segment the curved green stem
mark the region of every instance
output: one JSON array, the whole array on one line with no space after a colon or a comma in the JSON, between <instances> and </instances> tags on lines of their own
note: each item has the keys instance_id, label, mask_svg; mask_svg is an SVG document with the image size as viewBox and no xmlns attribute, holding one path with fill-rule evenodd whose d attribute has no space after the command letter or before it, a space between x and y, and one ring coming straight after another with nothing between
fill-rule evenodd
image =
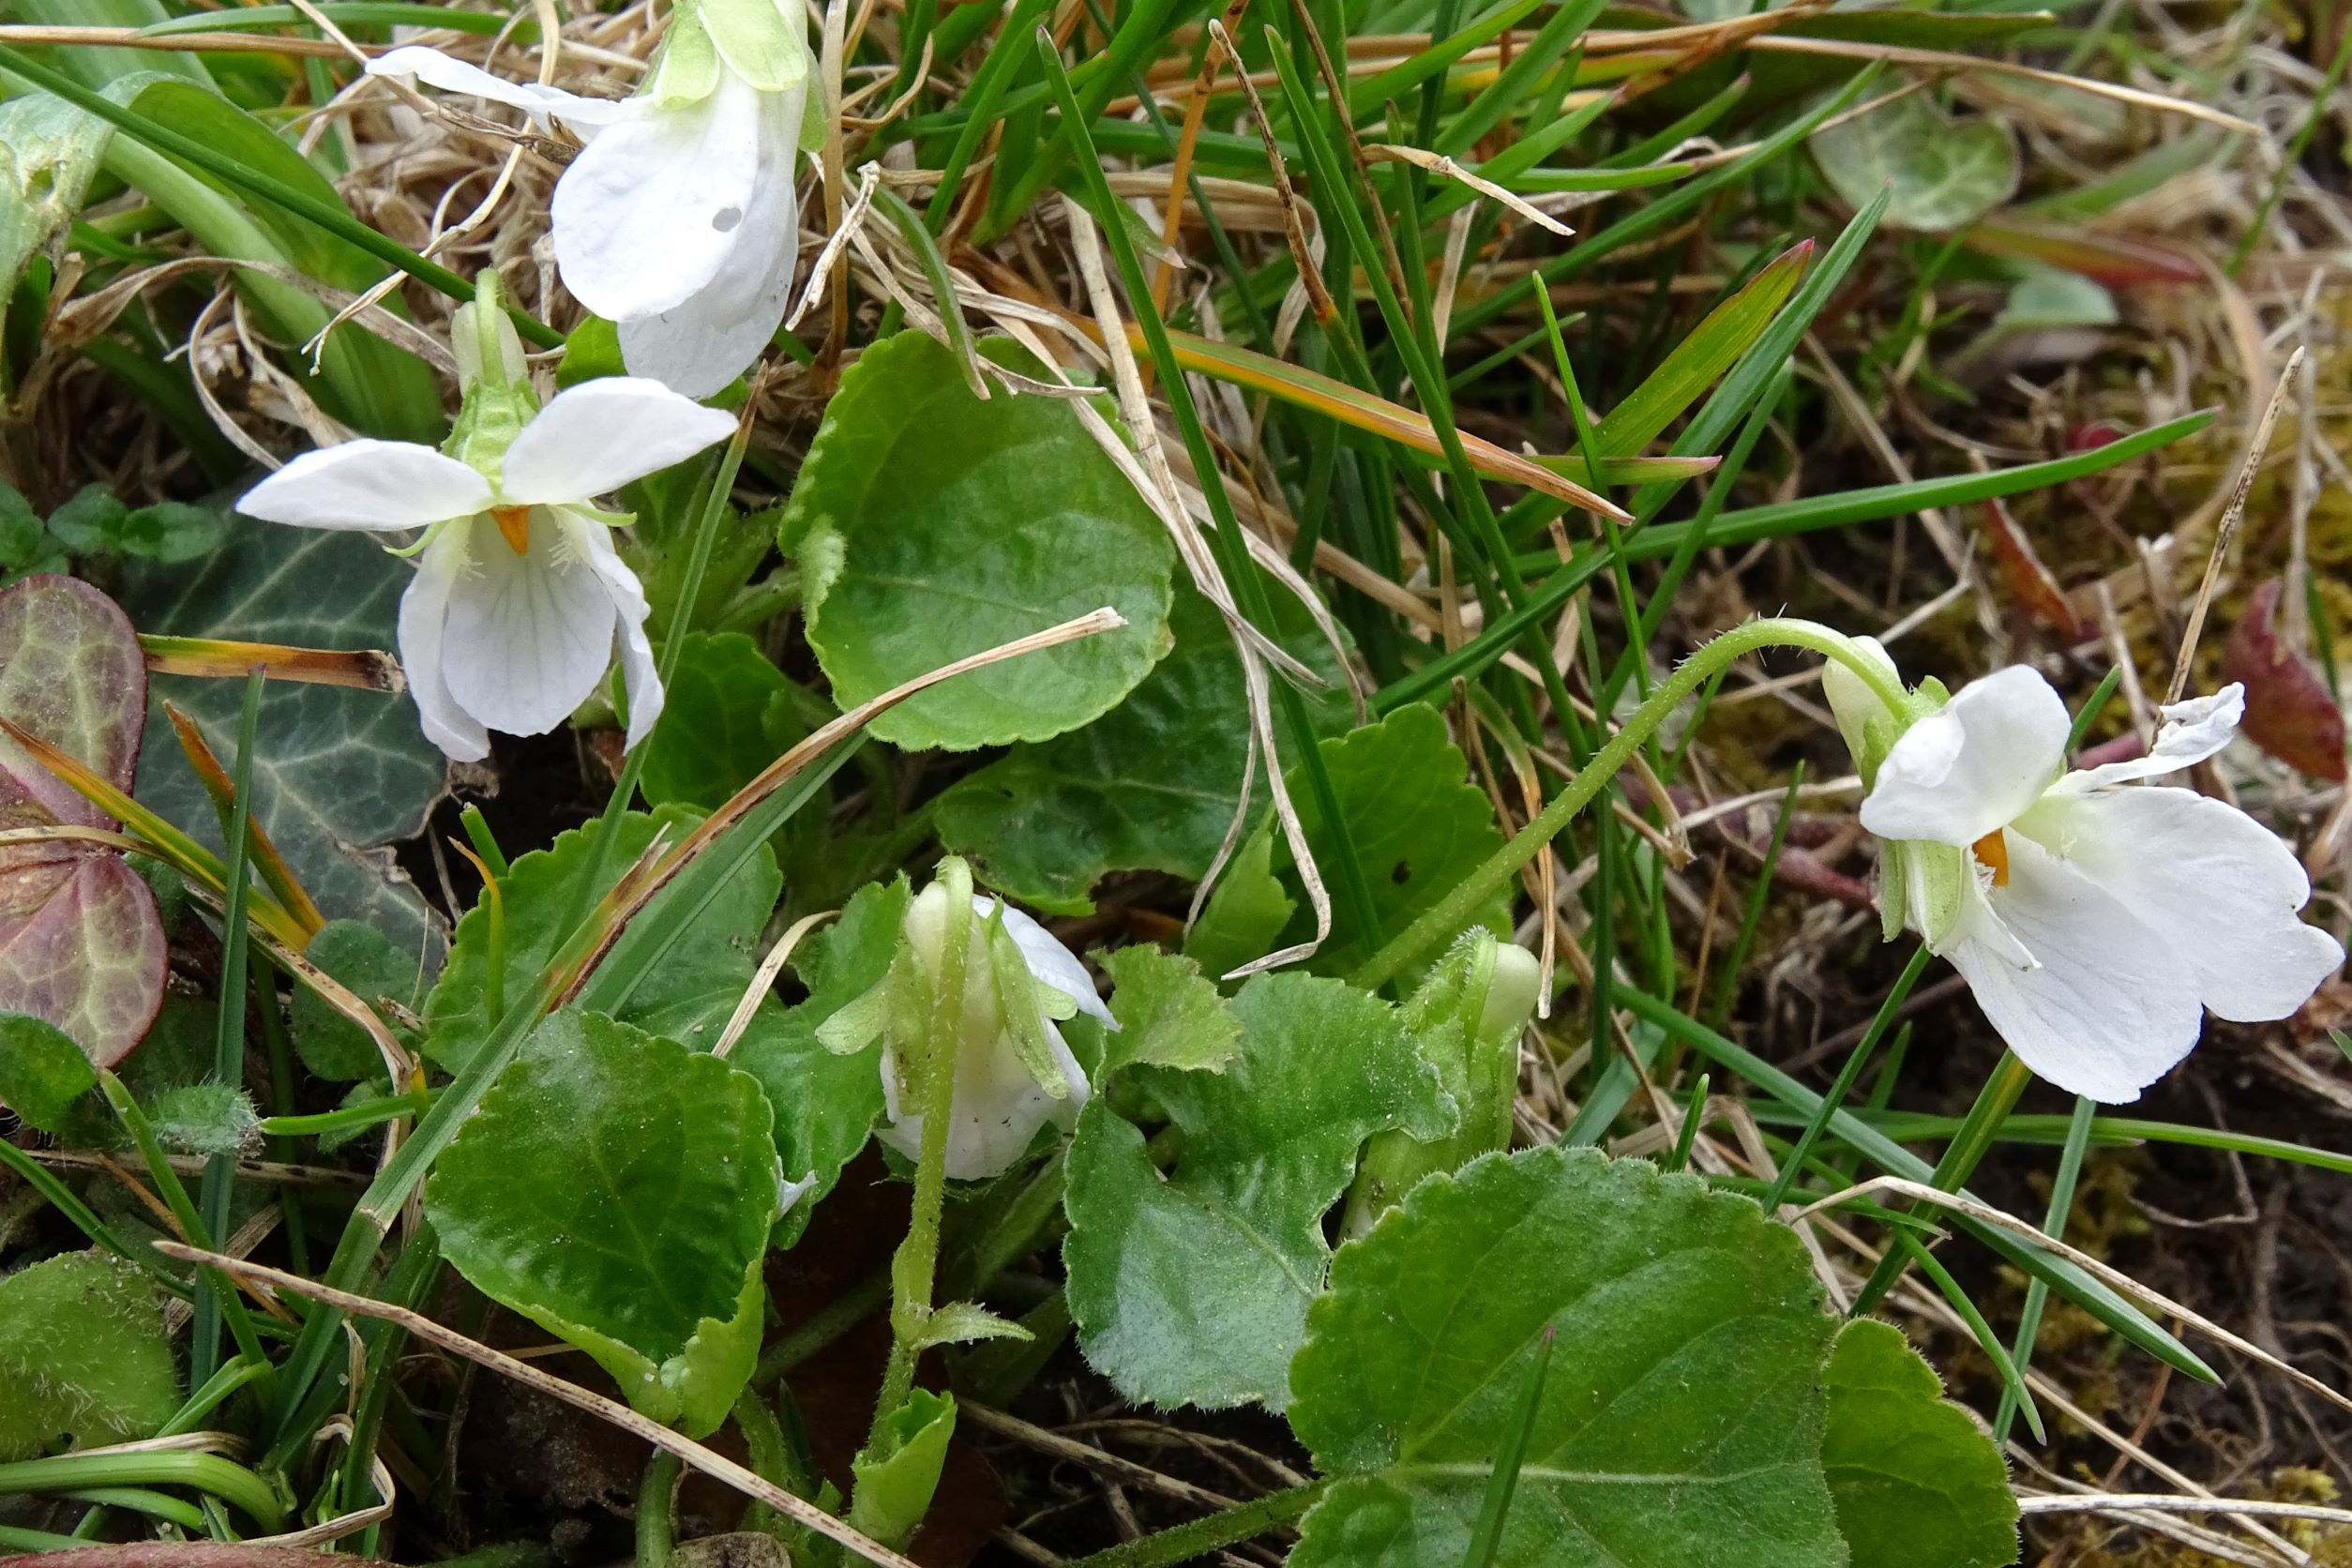
<instances>
[{"instance_id":1,"label":"curved green stem","mask_svg":"<svg viewBox=\"0 0 2352 1568\"><path fill-rule=\"evenodd\" d=\"M1411 960L1466 926L1478 909L1524 867L1586 807L1686 698L1739 657L1766 646L1792 647L1816 652L1845 666L1892 710L1901 710L1907 696L1883 667L1864 655L1852 639L1818 623L1791 618L1765 618L1728 630L1696 651L1665 681L1550 803L1510 841L1349 976L1351 985L1377 991Z\"/></svg>"},{"instance_id":2,"label":"curved green stem","mask_svg":"<svg viewBox=\"0 0 2352 1568\"><path fill-rule=\"evenodd\" d=\"M273 1533L284 1528L285 1503L260 1475L216 1455L184 1451L73 1454L0 1464L0 1493L78 1491L90 1489L158 1485L183 1485L213 1495L237 1507Z\"/></svg>"},{"instance_id":3,"label":"curved green stem","mask_svg":"<svg viewBox=\"0 0 2352 1568\"><path fill-rule=\"evenodd\" d=\"M892 1346L867 1451L881 1454L886 1422L911 1395L920 1346L931 1310L945 1187L945 1163L966 996L966 973L973 918L970 871L958 858L942 862L937 877L948 889L938 975L933 976L927 1046L921 1060L923 1130L916 1168L908 1234L892 1259Z\"/></svg>"}]
</instances>

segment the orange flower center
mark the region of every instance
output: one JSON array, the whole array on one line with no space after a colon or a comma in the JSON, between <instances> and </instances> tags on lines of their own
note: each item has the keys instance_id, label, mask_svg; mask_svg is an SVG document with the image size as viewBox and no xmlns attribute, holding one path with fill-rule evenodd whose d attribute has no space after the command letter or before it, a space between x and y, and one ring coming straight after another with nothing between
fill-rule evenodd
<instances>
[{"instance_id":1,"label":"orange flower center","mask_svg":"<svg viewBox=\"0 0 2352 1568\"><path fill-rule=\"evenodd\" d=\"M490 513L504 539L518 555L526 554L529 541L529 507L525 505L504 505L491 507Z\"/></svg>"},{"instance_id":2,"label":"orange flower center","mask_svg":"<svg viewBox=\"0 0 2352 1568\"><path fill-rule=\"evenodd\" d=\"M1997 828L1973 843L1971 850L1977 860L1992 870L1994 887L2005 887L2010 883L2011 872L2009 854L2002 830Z\"/></svg>"}]
</instances>

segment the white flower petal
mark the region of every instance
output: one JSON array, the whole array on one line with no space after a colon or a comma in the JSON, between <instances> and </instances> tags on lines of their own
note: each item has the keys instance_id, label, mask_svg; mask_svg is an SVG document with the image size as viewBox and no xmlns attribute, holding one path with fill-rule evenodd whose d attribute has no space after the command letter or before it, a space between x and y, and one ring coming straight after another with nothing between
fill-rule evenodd
<instances>
[{"instance_id":1,"label":"white flower petal","mask_svg":"<svg viewBox=\"0 0 2352 1568\"><path fill-rule=\"evenodd\" d=\"M1039 1130L1049 1123L1071 1127L1091 1093L1083 1072L1057 1031L1048 1024L1046 1040L1070 1093L1057 1101L1037 1084L1007 1040L1001 1038L984 1047L965 1046L957 1062L945 1158L945 1174L953 1180L975 1181L999 1175L1024 1155ZM911 1160L919 1159L925 1116L896 1116L895 1063L885 1049L882 1071L890 1118L876 1133L882 1141Z\"/></svg>"},{"instance_id":2,"label":"white flower petal","mask_svg":"<svg viewBox=\"0 0 2352 1568\"><path fill-rule=\"evenodd\" d=\"M2061 774L2071 721L2061 700L2037 671L2013 665L1969 685L1940 710L1915 722L1892 747L1860 815L1864 827L1883 839L1922 839L1964 848L2022 815Z\"/></svg>"},{"instance_id":3,"label":"white flower petal","mask_svg":"<svg viewBox=\"0 0 2352 1568\"><path fill-rule=\"evenodd\" d=\"M639 579L621 558L606 526L591 519L575 517L557 508L573 529L584 558L605 585L614 611L614 634L627 696L628 722L624 749L632 748L650 734L663 709L665 697L644 627L650 611Z\"/></svg>"},{"instance_id":4,"label":"white flower petal","mask_svg":"<svg viewBox=\"0 0 2352 1568\"><path fill-rule=\"evenodd\" d=\"M707 286L668 310L619 322L617 331L624 362L633 374L654 377L689 397L706 397L719 390L755 361L769 345L787 310L798 257L798 213L793 173L803 91L763 94L761 161L735 248Z\"/></svg>"},{"instance_id":5,"label":"white flower petal","mask_svg":"<svg viewBox=\"0 0 2352 1568\"><path fill-rule=\"evenodd\" d=\"M735 416L701 406L656 381L636 377L607 377L586 382L557 394L518 434L504 457L499 486L500 499L516 504L557 505L590 499L670 466L734 433Z\"/></svg>"},{"instance_id":6,"label":"white flower petal","mask_svg":"<svg viewBox=\"0 0 2352 1568\"><path fill-rule=\"evenodd\" d=\"M506 544L496 524L486 516L467 523L470 569L452 588L445 624L444 677L455 700L484 725L510 734L543 733L566 719L600 681L611 657L614 614L609 587L561 521L543 510L531 517L528 552L519 555Z\"/></svg>"},{"instance_id":7,"label":"white flower petal","mask_svg":"<svg viewBox=\"0 0 2352 1568\"><path fill-rule=\"evenodd\" d=\"M498 102L521 109L542 128L552 115L579 128L599 127L632 114L626 99L590 99L550 86L511 82L430 47L413 45L397 48L369 62L366 70L369 75L421 81L438 89Z\"/></svg>"},{"instance_id":8,"label":"white flower petal","mask_svg":"<svg viewBox=\"0 0 2352 1568\"><path fill-rule=\"evenodd\" d=\"M453 585L467 569L469 525L458 522L435 536L419 555L416 573L401 597L397 631L403 669L424 735L453 760L476 762L489 754L489 736L483 725L456 702L443 675L443 646L447 608Z\"/></svg>"},{"instance_id":9,"label":"white flower petal","mask_svg":"<svg viewBox=\"0 0 2352 1568\"><path fill-rule=\"evenodd\" d=\"M1115 1032L1120 1027L1100 997L1083 964L1034 919L1009 905L1003 905L1003 925L1035 980L1069 997L1080 1009ZM975 914L983 923L990 917L1002 900L976 893L972 899Z\"/></svg>"},{"instance_id":10,"label":"white flower petal","mask_svg":"<svg viewBox=\"0 0 2352 1568\"><path fill-rule=\"evenodd\" d=\"M2243 685L2232 683L2212 695L2166 706L2154 746L2147 755L2068 774L2056 788L2071 794L2182 770L2218 753L2233 739L2244 715Z\"/></svg>"},{"instance_id":11,"label":"white flower petal","mask_svg":"<svg viewBox=\"0 0 2352 1568\"><path fill-rule=\"evenodd\" d=\"M1888 713L1887 705L1865 682L1835 658L1824 660L1823 671L1824 691L1850 755L1860 763L1865 752L1864 726ZM1877 639L1862 635L1851 640L1899 687L1902 684L1898 670Z\"/></svg>"},{"instance_id":12,"label":"white flower petal","mask_svg":"<svg viewBox=\"0 0 2352 1568\"><path fill-rule=\"evenodd\" d=\"M389 530L417 527L477 512L492 503L490 483L473 468L429 447L406 442L358 439L301 455L247 492L236 505L239 511L264 520L325 529Z\"/></svg>"},{"instance_id":13,"label":"white flower petal","mask_svg":"<svg viewBox=\"0 0 2352 1568\"><path fill-rule=\"evenodd\" d=\"M2344 960L2344 950L2329 934L2299 919L2310 894L2309 881L2299 859L2273 833L2237 808L2181 788L2148 787L2100 792L2087 796L2051 795L2022 822L2013 838L2028 835L2132 908L2146 924L2168 940L2174 965L2192 979L2202 1003L2222 1018L2246 1023L2290 1016Z\"/></svg>"},{"instance_id":14,"label":"white flower petal","mask_svg":"<svg viewBox=\"0 0 2352 1568\"><path fill-rule=\"evenodd\" d=\"M760 164L760 94L725 73L710 97L686 106L658 109L615 126L596 138L558 180L550 208L559 269L565 286L587 309L617 322L671 309L710 283L735 247Z\"/></svg>"},{"instance_id":15,"label":"white flower petal","mask_svg":"<svg viewBox=\"0 0 2352 1568\"><path fill-rule=\"evenodd\" d=\"M2025 970L1978 942L1958 942L1949 954L2003 1040L2034 1073L2062 1089L2109 1104L2131 1101L2195 1047L2203 1021L2194 976L2180 964L2164 935L2119 896L2020 833L2010 835L2010 884L1993 893L1992 907L2040 964Z\"/></svg>"}]
</instances>

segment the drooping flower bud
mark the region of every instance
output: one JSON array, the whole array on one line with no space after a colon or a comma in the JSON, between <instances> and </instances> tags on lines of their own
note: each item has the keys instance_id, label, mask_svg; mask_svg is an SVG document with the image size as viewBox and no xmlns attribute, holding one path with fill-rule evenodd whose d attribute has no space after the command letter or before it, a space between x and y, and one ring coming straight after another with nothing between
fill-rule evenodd
<instances>
[{"instance_id":1,"label":"drooping flower bud","mask_svg":"<svg viewBox=\"0 0 2352 1568\"><path fill-rule=\"evenodd\" d=\"M944 1173L956 1181L992 1178L1018 1162L1048 1122L1067 1127L1091 1095L1087 1078L1056 1025L1083 1011L1117 1028L1081 963L1033 920L993 897L971 894L969 871L952 857L909 908L898 950L883 981L819 1027L819 1038L837 1053L854 1051L880 1036L886 1121L878 1137L909 1159L919 1159L940 1050L954 1051ZM941 1005L950 970L961 968L960 995L951 1005Z\"/></svg>"},{"instance_id":2,"label":"drooping flower bud","mask_svg":"<svg viewBox=\"0 0 2352 1568\"><path fill-rule=\"evenodd\" d=\"M1455 1132L1443 1138L1424 1142L1398 1129L1379 1134L1368 1144L1348 1200L1344 1234L1360 1236L1425 1175L1455 1169L1481 1154L1510 1146L1520 1037L1539 1000L1540 970L1535 956L1480 931L1463 935L1403 1007L1403 1018L1458 1109Z\"/></svg>"}]
</instances>

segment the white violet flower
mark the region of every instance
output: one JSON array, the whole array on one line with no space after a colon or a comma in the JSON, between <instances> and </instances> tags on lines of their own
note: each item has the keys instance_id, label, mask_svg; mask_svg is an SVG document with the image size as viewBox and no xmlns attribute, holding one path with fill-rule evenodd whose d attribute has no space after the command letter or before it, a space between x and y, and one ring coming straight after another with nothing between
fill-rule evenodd
<instances>
[{"instance_id":1,"label":"white violet flower","mask_svg":"<svg viewBox=\"0 0 2352 1568\"><path fill-rule=\"evenodd\" d=\"M405 45L369 63L369 74L424 81L434 87L519 107L543 131L556 119L586 143L557 181L550 210L556 263L565 286L590 310L615 323L624 363L631 374L652 377L692 398L717 392L760 356L782 322L798 254L795 156L807 142L809 55L798 0L678 0L661 52L640 91L626 100L587 98L548 86L510 83L430 48Z\"/></svg>"},{"instance_id":2,"label":"white violet flower","mask_svg":"<svg viewBox=\"0 0 2352 1568\"><path fill-rule=\"evenodd\" d=\"M314 528L373 531L426 530L412 548L418 570L402 596L398 632L401 659L425 734L453 760L475 761L488 754L490 730L528 736L565 721L603 679L617 651L628 689L628 746L648 734L663 701L644 626L650 610L638 579L617 553L610 534L629 517L597 510L590 501L729 438L736 421L648 379L619 377L587 381L537 407L516 337L487 280L481 300L460 309L452 333L466 397L446 448L364 438L302 455L245 494L238 509L265 520Z\"/></svg>"},{"instance_id":3,"label":"white violet flower","mask_svg":"<svg viewBox=\"0 0 2352 1568\"><path fill-rule=\"evenodd\" d=\"M1090 1097L1089 1078L1055 1025L1083 1011L1112 1031L1119 1028L1081 963L1033 918L991 897L972 894L970 919L943 1173L952 1180L972 1181L994 1177L1018 1163L1048 1123L1067 1129ZM951 879L942 875L912 901L903 924L904 940L890 977L820 1026L819 1037L836 1052L858 1050L879 1035L885 1119L879 1138L910 1160L919 1160L927 1112L908 1103L920 1094L916 1067L900 1053L927 1035L930 993L944 953Z\"/></svg>"},{"instance_id":4,"label":"white violet flower","mask_svg":"<svg viewBox=\"0 0 2352 1568\"><path fill-rule=\"evenodd\" d=\"M2185 788L2138 784L2212 757L2232 739L2244 710L2242 686L2164 708L2163 729L2147 757L2069 772L2065 761L2072 723L2062 701L2039 671L2014 665L1974 682L1938 706L1934 685L1915 696L1925 711L1892 715L1854 674L1832 662L1825 690L1869 787L1860 820L1882 843L1880 901L1889 934L1907 924L1959 970L2006 1045L2035 1073L2063 1089L2106 1103L2130 1102L2195 1047L2206 1009L2233 1022L2270 1021L2290 1016L2345 958L2335 939L2299 919L2311 889L2299 859L2273 833L2235 807ZM1876 641L1860 640L1872 656L1894 669Z\"/></svg>"}]
</instances>

